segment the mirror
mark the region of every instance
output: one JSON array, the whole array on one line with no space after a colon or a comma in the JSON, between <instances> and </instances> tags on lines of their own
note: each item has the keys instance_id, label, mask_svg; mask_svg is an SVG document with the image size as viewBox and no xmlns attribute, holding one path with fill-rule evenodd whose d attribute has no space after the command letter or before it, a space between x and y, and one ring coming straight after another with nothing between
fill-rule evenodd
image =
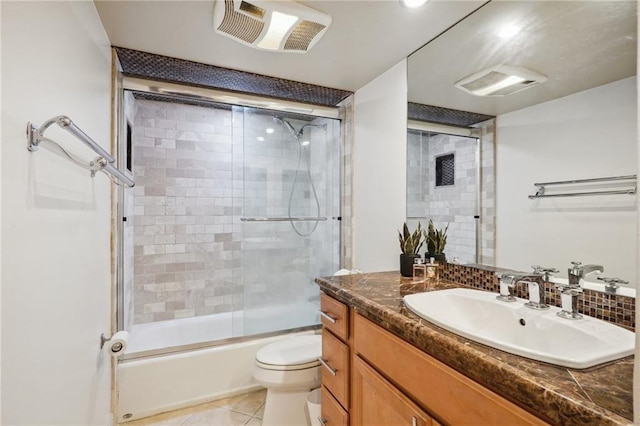
<instances>
[{"instance_id":1,"label":"mirror","mask_svg":"<svg viewBox=\"0 0 640 426\"><path fill-rule=\"evenodd\" d=\"M574 1L570 2L538 1L491 1L408 57L408 102L495 117L495 178L483 176L483 185L490 185L495 192L494 206L483 206L482 217L495 209L495 259L494 266L528 271L535 264L559 269L558 277L566 277L572 261L604 265L604 276L630 280L630 287L636 287L636 180L588 181L592 179L634 176L637 172L637 109L636 86L637 22L636 1ZM539 183L572 182L545 186L541 195Z\"/></svg>"}]
</instances>

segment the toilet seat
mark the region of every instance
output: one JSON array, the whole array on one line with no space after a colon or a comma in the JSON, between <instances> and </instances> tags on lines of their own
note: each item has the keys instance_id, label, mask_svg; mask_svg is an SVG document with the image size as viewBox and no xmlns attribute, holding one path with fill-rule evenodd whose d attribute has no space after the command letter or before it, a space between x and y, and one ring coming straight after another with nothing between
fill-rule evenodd
<instances>
[{"instance_id":1,"label":"toilet seat","mask_svg":"<svg viewBox=\"0 0 640 426\"><path fill-rule=\"evenodd\" d=\"M297 336L293 338L270 344L260 349L256 355L256 365L261 368L280 371L299 370L316 367L320 364L318 360L322 352L322 345L321 335L311 335L307 336Z\"/></svg>"}]
</instances>

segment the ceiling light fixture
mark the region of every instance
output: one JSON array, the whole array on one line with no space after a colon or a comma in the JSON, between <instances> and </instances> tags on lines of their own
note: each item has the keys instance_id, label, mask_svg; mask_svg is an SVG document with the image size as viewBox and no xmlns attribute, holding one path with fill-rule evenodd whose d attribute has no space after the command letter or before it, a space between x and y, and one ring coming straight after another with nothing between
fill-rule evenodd
<instances>
[{"instance_id":1,"label":"ceiling light fixture","mask_svg":"<svg viewBox=\"0 0 640 426\"><path fill-rule=\"evenodd\" d=\"M257 140L261 142L262 142L266 139L264 137L260 136L256 138L258 139Z\"/></svg>"},{"instance_id":2,"label":"ceiling light fixture","mask_svg":"<svg viewBox=\"0 0 640 426\"><path fill-rule=\"evenodd\" d=\"M304 53L313 47L324 35L332 21L331 17L324 13L290 0L271 1L267 0L215 0L214 6L213 23L216 32L244 44L261 50Z\"/></svg>"},{"instance_id":3,"label":"ceiling light fixture","mask_svg":"<svg viewBox=\"0 0 640 426\"><path fill-rule=\"evenodd\" d=\"M272 128L266 128L265 131L267 134L271 134L274 133L275 130Z\"/></svg>"},{"instance_id":4,"label":"ceiling light fixture","mask_svg":"<svg viewBox=\"0 0 640 426\"><path fill-rule=\"evenodd\" d=\"M496 65L473 74L455 83L455 87L475 96L490 96L497 97L510 95L532 87L547 81L547 77L542 74L524 68L506 65Z\"/></svg>"},{"instance_id":5,"label":"ceiling light fixture","mask_svg":"<svg viewBox=\"0 0 640 426\"><path fill-rule=\"evenodd\" d=\"M421 6L425 4L428 0L400 0L401 5L408 8L416 8Z\"/></svg>"},{"instance_id":6,"label":"ceiling light fixture","mask_svg":"<svg viewBox=\"0 0 640 426\"><path fill-rule=\"evenodd\" d=\"M508 24L503 26L498 30L497 34L500 38L504 39L508 39L511 38L516 35L521 31L521 27L514 24Z\"/></svg>"}]
</instances>

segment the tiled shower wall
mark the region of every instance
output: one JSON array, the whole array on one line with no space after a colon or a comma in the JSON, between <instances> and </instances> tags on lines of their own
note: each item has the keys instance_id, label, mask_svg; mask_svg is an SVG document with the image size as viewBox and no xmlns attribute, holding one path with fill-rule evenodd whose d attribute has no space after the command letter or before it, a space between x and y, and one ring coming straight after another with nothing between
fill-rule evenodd
<instances>
[{"instance_id":1,"label":"tiled shower wall","mask_svg":"<svg viewBox=\"0 0 640 426\"><path fill-rule=\"evenodd\" d=\"M490 120L479 125L481 145L481 199L480 238L481 250L479 262L484 265L495 266L495 222L496 218L495 211L495 146L494 142L495 128L495 120Z\"/></svg>"},{"instance_id":2,"label":"tiled shower wall","mask_svg":"<svg viewBox=\"0 0 640 426\"><path fill-rule=\"evenodd\" d=\"M343 151L342 155L341 202L341 233L340 256L342 268L353 269L353 249L352 232L353 226L352 222L353 216L353 154L354 136L353 131L354 127L353 118L354 116L353 95L343 101L340 105L342 117L342 143Z\"/></svg>"},{"instance_id":3,"label":"tiled shower wall","mask_svg":"<svg viewBox=\"0 0 640 426\"><path fill-rule=\"evenodd\" d=\"M231 110L198 107L137 99L133 138L135 187L134 246L134 324L202 315L232 310L234 295L242 295L242 289L231 282L233 263L233 183L231 166L233 153Z\"/></svg>"},{"instance_id":4,"label":"tiled shower wall","mask_svg":"<svg viewBox=\"0 0 640 426\"><path fill-rule=\"evenodd\" d=\"M275 123L271 114L254 113L241 107L227 108L211 108L137 99L134 128L135 215L133 219L134 243L133 315L135 324L292 303L317 296L317 287L305 283L318 275L328 275L335 268L339 236L333 221L321 222L317 231L307 238L298 237L287 222L240 222L241 217L288 217L287 205L298 158L297 142L283 127ZM338 216L333 210L339 211L338 184L326 170L334 170L330 161L339 162L339 141L337 151L326 144L324 140L310 145L312 174L323 205L321 215ZM314 216L307 174L300 174L292 201L292 215ZM298 129L304 122L291 120ZM318 128L318 137L327 133ZM267 128L274 129L273 133L265 133Z\"/></svg>"},{"instance_id":5,"label":"tiled shower wall","mask_svg":"<svg viewBox=\"0 0 640 426\"><path fill-rule=\"evenodd\" d=\"M476 139L457 136L415 131L408 131L407 165L407 215L411 226L415 227L419 219L425 229L431 218L436 228L444 228L448 225L446 252L449 262L456 258L463 263L472 263L476 261L476 220L474 216L476 212ZM455 153L455 181L453 186L435 186L435 157L451 153ZM493 244L492 221L486 224L480 223L480 228L486 231L481 234L482 251L487 250L487 254L482 256L482 261L490 262L493 256ZM483 177L483 182L493 182L492 171L492 141L482 144L482 150L486 155L483 159L483 174L491 174L491 177ZM493 204L493 192L488 184L482 186L482 203ZM482 210L489 213L493 210Z\"/></svg>"}]
</instances>

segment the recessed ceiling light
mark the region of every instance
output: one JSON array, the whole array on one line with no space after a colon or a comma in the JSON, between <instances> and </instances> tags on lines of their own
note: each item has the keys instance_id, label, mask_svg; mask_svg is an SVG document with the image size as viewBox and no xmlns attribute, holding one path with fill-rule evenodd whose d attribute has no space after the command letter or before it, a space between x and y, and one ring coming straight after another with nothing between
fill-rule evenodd
<instances>
[{"instance_id":1,"label":"recessed ceiling light","mask_svg":"<svg viewBox=\"0 0 640 426\"><path fill-rule=\"evenodd\" d=\"M497 35L501 38L506 39L508 39L516 35L521 31L521 27L514 24L508 24L503 26L498 30L498 31Z\"/></svg>"},{"instance_id":2,"label":"recessed ceiling light","mask_svg":"<svg viewBox=\"0 0 640 426\"><path fill-rule=\"evenodd\" d=\"M310 143L310 141L306 140L304 141L302 141L301 144L303 146L308 146Z\"/></svg>"},{"instance_id":3,"label":"recessed ceiling light","mask_svg":"<svg viewBox=\"0 0 640 426\"><path fill-rule=\"evenodd\" d=\"M261 142L265 140L265 138L261 136L260 136L256 138L258 139L257 140Z\"/></svg>"},{"instance_id":4,"label":"recessed ceiling light","mask_svg":"<svg viewBox=\"0 0 640 426\"><path fill-rule=\"evenodd\" d=\"M267 134L271 134L274 133L274 129L272 128L266 128L265 131Z\"/></svg>"},{"instance_id":5,"label":"recessed ceiling light","mask_svg":"<svg viewBox=\"0 0 640 426\"><path fill-rule=\"evenodd\" d=\"M421 6L425 4L428 0L400 0L400 2L404 7L411 8L416 8Z\"/></svg>"}]
</instances>

